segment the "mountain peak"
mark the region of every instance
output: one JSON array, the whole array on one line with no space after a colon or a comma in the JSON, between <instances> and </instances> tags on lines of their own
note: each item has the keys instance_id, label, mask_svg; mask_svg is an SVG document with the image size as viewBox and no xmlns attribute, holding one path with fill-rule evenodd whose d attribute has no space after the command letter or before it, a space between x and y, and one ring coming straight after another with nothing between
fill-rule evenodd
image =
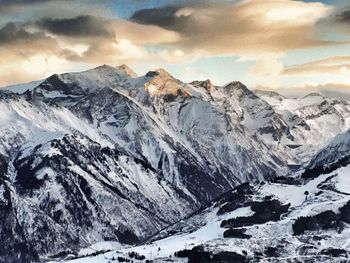
<instances>
[{"instance_id":1,"label":"mountain peak","mask_svg":"<svg viewBox=\"0 0 350 263\"><path fill-rule=\"evenodd\" d=\"M206 79L208 80L200 81L192 81L190 84L196 87L201 87L207 90L208 91L210 91L214 86L210 79Z\"/></svg>"},{"instance_id":2,"label":"mountain peak","mask_svg":"<svg viewBox=\"0 0 350 263\"><path fill-rule=\"evenodd\" d=\"M145 76L149 78L160 77L166 79L173 79L173 77L165 70L161 68L151 71L147 72L147 74Z\"/></svg>"},{"instance_id":3,"label":"mountain peak","mask_svg":"<svg viewBox=\"0 0 350 263\"><path fill-rule=\"evenodd\" d=\"M125 64L123 64L119 66L115 67L105 64L102 65L97 67L91 70L98 72L117 72L130 77L137 77L137 74L129 67Z\"/></svg>"},{"instance_id":4,"label":"mountain peak","mask_svg":"<svg viewBox=\"0 0 350 263\"><path fill-rule=\"evenodd\" d=\"M240 100L244 98L258 98L254 93L243 84L241 82L237 81L233 81L225 85L220 88L221 92L228 96L238 98L236 99Z\"/></svg>"},{"instance_id":5,"label":"mountain peak","mask_svg":"<svg viewBox=\"0 0 350 263\"><path fill-rule=\"evenodd\" d=\"M253 94L244 84L238 81L233 81L223 86L224 90L235 91L235 92L238 91L243 94Z\"/></svg>"},{"instance_id":6,"label":"mountain peak","mask_svg":"<svg viewBox=\"0 0 350 263\"><path fill-rule=\"evenodd\" d=\"M105 64L98 66L92 69L92 70L99 71L110 70L114 70L116 69L112 66Z\"/></svg>"},{"instance_id":7,"label":"mountain peak","mask_svg":"<svg viewBox=\"0 0 350 263\"><path fill-rule=\"evenodd\" d=\"M248 89L244 84L239 81L232 81L228 83L223 87L228 88L243 88Z\"/></svg>"},{"instance_id":8,"label":"mountain peak","mask_svg":"<svg viewBox=\"0 0 350 263\"><path fill-rule=\"evenodd\" d=\"M176 79L163 69L157 69L153 71L150 71L144 76L149 79L144 85L145 89L149 94L159 96L161 95L169 97L175 97L181 95L189 96L188 90L187 92L182 85L183 83Z\"/></svg>"},{"instance_id":9,"label":"mountain peak","mask_svg":"<svg viewBox=\"0 0 350 263\"><path fill-rule=\"evenodd\" d=\"M255 92L254 93L259 96L260 95L269 97L284 98L286 97L277 92L273 90L265 90L257 89L253 91Z\"/></svg>"},{"instance_id":10,"label":"mountain peak","mask_svg":"<svg viewBox=\"0 0 350 263\"><path fill-rule=\"evenodd\" d=\"M129 67L125 64L123 64L115 68L118 70L122 72L126 75L132 77L137 77L137 74Z\"/></svg>"}]
</instances>

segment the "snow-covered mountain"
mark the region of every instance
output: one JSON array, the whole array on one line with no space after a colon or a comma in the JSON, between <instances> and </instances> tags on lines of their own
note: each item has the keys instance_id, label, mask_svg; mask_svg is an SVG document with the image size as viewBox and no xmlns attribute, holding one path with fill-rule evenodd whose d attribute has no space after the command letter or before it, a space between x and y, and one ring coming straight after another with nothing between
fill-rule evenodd
<instances>
[{"instance_id":1,"label":"snow-covered mountain","mask_svg":"<svg viewBox=\"0 0 350 263\"><path fill-rule=\"evenodd\" d=\"M24 85L8 87L0 91L0 215L4 224L0 224L0 237L6 245L0 248L0 258L8 262L27 262L31 260L45 260L51 257L74 253L80 249L102 241L116 241L129 244L137 243L209 204L238 185L247 182L252 183L290 175L296 170L306 166L316 153L328 144L334 136L350 128L350 104L346 101L325 98L315 94L299 99L289 99L275 93L259 91L253 92L239 82L232 82L219 88L208 81L195 81L189 84L181 82L162 69L154 70L139 78L128 66L112 67L104 65L85 72L54 75L45 80Z\"/></svg>"},{"instance_id":2,"label":"snow-covered mountain","mask_svg":"<svg viewBox=\"0 0 350 263\"><path fill-rule=\"evenodd\" d=\"M146 259L155 262L259 262L349 262L350 254L349 236L350 232L350 163L348 159L350 148L345 145L349 142L350 135L348 132L339 136L315 156L306 169L298 173L293 177L281 177L268 181L257 183L245 183L226 193L215 200L205 208L198 211L194 214L176 223L171 225L137 246L132 247L105 243L99 245L99 253L92 255L92 247L81 251L77 259L66 262L79 263L124 261L142 262ZM314 169L317 162L323 168ZM109 252L104 252L103 248L109 248ZM339 146L339 152L334 148ZM331 148L336 151L327 151Z\"/></svg>"},{"instance_id":3,"label":"snow-covered mountain","mask_svg":"<svg viewBox=\"0 0 350 263\"><path fill-rule=\"evenodd\" d=\"M312 178L324 173L331 172L339 168L344 167L350 164L350 129L344 133L337 135L328 145L321 150L315 155L307 166L303 173L303 178Z\"/></svg>"},{"instance_id":4,"label":"snow-covered mountain","mask_svg":"<svg viewBox=\"0 0 350 263\"><path fill-rule=\"evenodd\" d=\"M324 146L330 142L335 136L348 130L350 123L350 105L348 101L325 97L317 93L312 93L302 98L286 98L277 93L269 91L262 91L258 90L254 92L264 100L269 103L276 113L280 115L283 120L287 125L290 136L274 143L283 148L285 152L289 152L294 158L294 163L307 163L314 154Z\"/></svg>"}]
</instances>

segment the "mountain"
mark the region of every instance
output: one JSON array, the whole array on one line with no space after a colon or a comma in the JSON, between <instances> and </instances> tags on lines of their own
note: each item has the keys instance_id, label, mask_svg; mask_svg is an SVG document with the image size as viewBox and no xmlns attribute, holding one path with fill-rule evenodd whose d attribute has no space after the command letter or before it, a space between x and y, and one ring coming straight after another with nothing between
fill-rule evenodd
<instances>
[{"instance_id":1,"label":"mountain","mask_svg":"<svg viewBox=\"0 0 350 263\"><path fill-rule=\"evenodd\" d=\"M318 93L311 93L301 98L286 98L275 92L258 90L254 92L262 99L269 103L274 110L279 114L288 126L291 134L291 137L281 141L282 146L284 146L284 151L289 153L295 157L294 162L299 163L307 164L311 157L331 141L335 136L348 130L350 117L350 105L348 101L325 97Z\"/></svg>"},{"instance_id":2,"label":"mountain","mask_svg":"<svg viewBox=\"0 0 350 263\"><path fill-rule=\"evenodd\" d=\"M312 178L317 176L321 174L332 172L342 167L345 167L350 164L350 129L348 131L342 134L337 135L328 145L321 150L315 155L307 166L303 173L303 177L308 178Z\"/></svg>"},{"instance_id":3,"label":"mountain","mask_svg":"<svg viewBox=\"0 0 350 263\"><path fill-rule=\"evenodd\" d=\"M0 248L0 261L13 262L43 261L69 254L76 254L80 249L102 241L114 241L126 244L137 244L196 211L211 205L213 201L245 182L251 183L289 176L295 177L295 170L306 168L316 153L328 144L335 135L350 128L348 102L327 98L313 94L300 99L288 99L278 94L250 90L240 82L232 82L220 88L209 81L195 81L188 84L176 79L163 69L151 70L144 76L138 76L125 65L114 67L104 65L91 70L75 73L55 74L44 80L24 85L8 87L0 91L0 203L2 222L7 222L0 225L0 236L6 245Z\"/></svg>"},{"instance_id":4,"label":"mountain","mask_svg":"<svg viewBox=\"0 0 350 263\"><path fill-rule=\"evenodd\" d=\"M245 183L222 195L212 202L205 208L178 222L169 226L139 245L132 247L120 247L107 252L100 251L100 255L89 257L91 250L80 251L80 260L66 261L83 263L130 260L137 262L143 262L137 259L145 258L154 262L215 262L349 262L350 250L348 239L350 231L350 183L349 176L350 168L348 143L350 136L348 132L338 136L328 145L318 152L306 168L293 177L279 177L269 181L257 183ZM317 164L322 166L323 170L315 168ZM339 153L334 147L339 147ZM106 247L105 243L100 247ZM331 149L335 151L326 151Z\"/></svg>"}]
</instances>

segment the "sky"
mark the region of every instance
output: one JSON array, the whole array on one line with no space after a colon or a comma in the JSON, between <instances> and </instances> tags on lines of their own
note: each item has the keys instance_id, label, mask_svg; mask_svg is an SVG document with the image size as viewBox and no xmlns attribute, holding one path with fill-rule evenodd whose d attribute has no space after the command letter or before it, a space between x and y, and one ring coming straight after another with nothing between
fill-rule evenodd
<instances>
[{"instance_id":1,"label":"sky","mask_svg":"<svg viewBox=\"0 0 350 263\"><path fill-rule=\"evenodd\" d=\"M214 84L221 85L237 79L251 88L280 89L296 90L301 89L333 89L350 92L350 2L346 0L163 0L0 0L0 86L3 86L47 78L50 74L85 70L104 64L115 66L125 63L141 75L152 69L164 68L174 76L184 81L211 79Z\"/></svg>"}]
</instances>

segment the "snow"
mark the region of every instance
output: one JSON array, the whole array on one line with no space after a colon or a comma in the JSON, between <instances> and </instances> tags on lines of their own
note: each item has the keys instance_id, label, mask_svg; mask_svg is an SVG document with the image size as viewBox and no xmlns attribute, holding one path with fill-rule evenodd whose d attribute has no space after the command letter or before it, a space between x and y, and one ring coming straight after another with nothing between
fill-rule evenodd
<instances>
[{"instance_id":1,"label":"snow","mask_svg":"<svg viewBox=\"0 0 350 263\"><path fill-rule=\"evenodd\" d=\"M325 97L319 94L310 94L301 98L286 98L274 92L262 91L256 91L257 96L270 104L276 113L280 115L282 119L288 127L290 133L295 139L291 140L284 136L276 142L267 139L263 137L264 142L276 148L285 156L291 156L287 163L299 163L304 164L308 162L312 157L315 154L331 141L337 134L342 133L350 128L350 106L347 101L330 98ZM297 145L302 147L291 148L287 145ZM254 125L254 119L252 119L249 125Z\"/></svg>"},{"instance_id":2,"label":"snow","mask_svg":"<svg viewBox=\"0 0 350 263\"><path fill-rule=\"evenodd\" d=\"M206 225L191 233L171 236L171 237L159 240L154 242L150 245L135 247L126 250L126 252L130 251L134 251L144 255L151 259L168 257L172 255L177 251L184 249L190 249L198 245L215 239L219 239L223 237L223 233L225 229L221 228L220 225L222 221L239 216L248 216L253 213L248 206L243 208L240 208L230 213L228 213L222 216L217 216L216 214L219 209L215 209L206 215ZM160 251L157 250L160 248Z\"/></svg>"},{"instance_id":3,"label":"snow","mask_svg":"<svg viewBox=\"0 0 350 263\"><path fill-rule=\"evenodd\" d=\"M37 87L38 86L44 81L42 80L37 80L39 81L35 81L28 83L13 85L0 88L0 90L5 90L20 94L22 94L26 92L26 91L30 91Z\"/></svg>"},{"instance_id":4,"label":"snow","mask_svg":"<svg viewBox=\"0 0 350 263\"><path fill-rule=\"evenodd\" d=\"M135 76L128 76L126 69L120 69L106 65L105 65L92 69L83 72L69 73L59 75L59 78L64 82L70 84L78 84L79 86L87 91L97 91L103 89L107 87L113 87L121 83L133 82L136 80Z\"/></svg>"},{"instance_id":5,"label":"snow","mask_svg":"<svg viewBox=\"0 0 350 263\"><path fill-rule=\"evenodd\" d=\"M309 181L303 185L288 185L272 183L266 183L261 186L257 186L258 194L255 198L260 199L267 195L272 195L283 203L291 203L291 207L288 214L284 215L280 221L245 227L248 229L246 233L252 235L252 238L248 239L223 238L223 233L224 229L220 227L220 223L224 220L241 216L248 216L254 214L249 207L239 208L223 215L217 216L218 208L208 208L201 213L189 219L195 222L205 222L194 231L185 232L167 237L153 242L149 244L132 247L124 247L112 248L113 251L105 253L96 257L73 260L66 262L83 263L99 262L107 263L111 258L119 256L127 256L129 252L133 251L146 256L146 258L160 262L166 258L171 258L176 262L182 262L180 258L173 258L174 252L185 249L190 249L198 245L204 244L206 248L212 251L233 251L240 254L245 249L251 257L254 251L258 251L262 249L267 245L277 246L280 241L288 240L288 245L293 247L285 249L292 249L288 255L289 259L300 258L300 259L305 257L294 253L298 247L304 245L303 241L297 237L293 236L293 232L291 227L294 220L301 216L315 215L327 210L332 210L337 213L339 208L345 204L349 199L348 193L350 192L350 164L329 174L323 174L316 178ZM333 247L346 249L350 248L348 237L350 231L347 227L342 233L338 233L332 230L326 231L317 235L329 235L329 237L320 241L317 248L320 252L323 248ZM338 191L345 193L343 194L328 190L323 190L324 193L318 196L314 194L320 191L320 185L325 182L328 182L331 176L335 176L332 180ZM307 198L303 192L309 191ZM100 249L104 249L103 245Z\"/></svg>"},{"instance_id":6,"label":"snow","mask_svg":"<svg viewBox=\"0 0 350 263\"><path fill-rule=\"evenodd\" d=\"M145 255L147 259L153 260L159 258L166 258L173 257L174 253L183 249L190 249L203 243L217 239L221 239L223 236L224 229L220 227L220 223L225 220L239 216L248 216L253 213L249 207L243 207L221 216L216 216L218 209L210 209L210 212L206 216L205 220L207 223L194 232L180 235L176 235L150 243L152 244L133 247L123 247L118 244L114 247L109 244L100 243L95 246L102 250L112 249L116 252L109 252L93 258L93 262L107 262L110 258L119 256L125 256L130 252L136 252L142 255ZM69 261L66 262L79 263L91 262L89 258L86 258ZM90 252L91 250L87 249L81 254L86 254L85 251Z\"/></svg>"},{"instance_id":7,"label":"snow","mask_svg":"<svg viewBox=\"0 0 350 263\"><path fill-rule=\"evenodd\" d=\"M108 250L117 250L122 249L125 245L120 244L119 242L104 241L102 242L96 243L86 248L80 250L78 254L80 256L85 256L93 253L97 251Z\"/></svg>"},{"instance_id":8,"label":"snow","mask_svg":"<svg viewBox=\"0 0 350 263\"><path fill-rule=\"evenodd\" d=\"M6 104L0 102L0 124L1 128L0 135L5 142L4 146L6 151L15 145L18 147L22 147L23 150L29 147L29 145L37 145L61 136L63 134L53 129L43 129L42 123L46 123L50 127L49 119L39 113L37 108L35 113L32 106L23 101Z\"/></svg>"},{"instance_id":9,"label":"snow","mask_svg":"<svg viewBox=\"0 0 350 263\"><path fill-rule=\"evenodd\" d=\"M258 93L258 96L267 102L271 105L276 107L277 109L281 111L286 110L293 112L301 108L314 105L319 104L328 99L322 96L323 95L318 95L306 96L302 98L285 98L280 96L276 97Z\"/></svg>"},{"instance_id":10,"label":"snow","mask_svg":"<svg viewBox=\"0 0 350 263\"><path fill-rule=\"evenodd\" d=\"M266 183L260 190L261 193L267 196L272 195L278 197L278 199L286 203L291 203L292 206L295 207L303 205L305 198L305 191L309 191L309 195L315 194L319 190L317 186L326 179L330 175L324 174L310 181L304 185L298 186L300 185L288 185L284 184Z\"/></svg>"},{"instance_id":11,"label":"snow","mask_svg":"<svg viewBox=\"0 0 350 263\"><path fill-rule=\"evenodd\" d=\"M55 172L50 168L47 167L43 168L36 172L36 178L39 180L41 180L45 178L45 176L51 177L54 176Z\"/></svg>"},{"instance_id":12,"label":"snow","mask_svg":"<svg viewBox=\"0 0 350 263\"><path fill-rule=\"evenodd\" d=\"M147 91L152 95L157 94L159 92L159 88L156 86L152 84L151 84L147 86Z\"/></svg>"},{"instance_id":13,"label":"snow","mask_svg":"<svg viewBox=\"0 0 350 263\"><path fill-rule=\"evenodd\" d=\"M22 99L10 101L9 103L0 102L0 123L1 129L0 134L5 142L2 151L6 151L15 145L23 150L22 157L30 154L32 148L39 144L43 144L54 139L62 138L64 134L73 133L77 131L85 135L104 146L114 147L113 144L91 125L75 116L72 112L65 108L51 107L44 105L35 106Z\"/></svg>"},{"instance_id":14,"label":"snow","mask_svg":"<svg viewBox=\"0 0 350 263\"><path fill-rule=\"evenodd\" d=\"M77 263L107 263L111 261L109 260L113 257L114 253L112 252L107 252L109 253L105 253L95 256L88 256L81 258L73 260L66 261L66 262ZM52 261L48 263L53 263L57 261Z\"/></svg>"},{"instance_id":15,"label":"snow","mask_svg":"<svg viewBox=\"0 0 350 263\"><path fill-rule=\"evenodd\" d=\"M4 185L0 185L0 204L5 201L4 197L5 191L5 186Z\"/></svg>"},{"instance_id":16,"label":"snow","mask_svg":"<svg viewBox=\"0 0 350 263\"><path fill-rule=\"evenodd\" d=\"M58 91L48 91L44 90L42 93L46 99L47 98L53 99L56 98L70 98L74 97L78 98L81 96L77 95L70 95L62 94L62 92Z\"/></svg>"},{"instance_id":17,"label":"snow","mask_svg":"<svg viewBox=\"0 0 350 263\"><path fill-rule=\"evenodd\" d=\"M338 169L332 174L337 175L335 179L333 179L337 182L335 182L335 186L337 190L343 193L345 193L350 195L350 165L345 166Z\"/></svg>"}]
</instances>

